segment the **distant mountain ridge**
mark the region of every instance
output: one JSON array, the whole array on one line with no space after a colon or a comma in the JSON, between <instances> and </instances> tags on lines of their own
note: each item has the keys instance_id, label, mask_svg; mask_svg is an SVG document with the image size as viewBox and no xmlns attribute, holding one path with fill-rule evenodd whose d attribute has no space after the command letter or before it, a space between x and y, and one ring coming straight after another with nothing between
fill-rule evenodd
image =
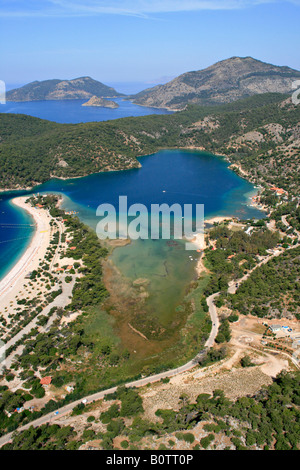
<instances>
[{"instance_id":1,"label":"distant mountain ridge","mask_svg":"<svg viewBox=\"0 0 300 470\"><path fill-rule=\"evenodd\" d=\"M188 103L192 103L202 105L213 105L227 103L257 94L266 93L288 93L292 91L292 82L300 78L300 72L291 68L284 66L276 66L248 57L232 57L232 58L221 61L203 70L188 72L183 74L163 85L158 85L131 96L130 99L136 104L152 107L167 108L175 110L184 108Z\"/></svg>"},{"instance_id":2,"label":"distant mountain ridge","mask_svg":"<svg viewBox=\"0 0 300 470\"><path fill-rule=\"evenodd\" d=\"M92 96L113 98L125 95L117 92L114 88L104 85L104 84L89 77L80 77L72 80L64 80L54 79L42 81L35 81L19 88L8 91L6 97L7 101L40 101L45 100L90 99Z\"/></svg>"}]
</instances>

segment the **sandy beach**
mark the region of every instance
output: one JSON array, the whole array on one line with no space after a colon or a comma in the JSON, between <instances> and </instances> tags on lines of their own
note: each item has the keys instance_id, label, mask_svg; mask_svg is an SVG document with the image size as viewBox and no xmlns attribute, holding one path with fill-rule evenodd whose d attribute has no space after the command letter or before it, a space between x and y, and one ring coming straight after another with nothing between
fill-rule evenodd
<instances>
[{"instance_id":1,"label":"sandy beach","mask_svg":"<svg viewBox=\"0 0 300 470\"><path fill-rule=\"evenodd\" d=\"M6 317L13 309L17 307L17 297L30 294L25 289L29 283L25 276L32 271L38 269L40 261L44 259L48 247L50 242L51 232L50 222L51 218L48 212L43 209L39 209L26 203L27 197L13 198L12 203L28 212L33 218L36 225L36 229L33 237L26 251L9 272L0 282L0 312ZM192 241L197 247L197 249L202 251L206 248L205 237L199 232ZM206 224L220 223L221 221L233 219L228 216L216 216L205 220ZM196 271L199 276L204 268L203 261L201 256L197 264Z\"/></svg>"},{"instance_id":2,"label":"sandy beach","mask_svg":"<svg viewBox=\"0 0 300 470\"><path fill-rule=\"evenodd\" d=\"M29 281L24 278L28 273L38 268L40 260L43 260L50 241L51 230L50 223L51 217L45 210L36 208L24 202L29 198L27 197L19 197L12 200L12 203L30 213L34 220L36 225L36 229L30 244L25 252L10 271L0 282L0 307L2 315L5 307L9 307L10 310L16 306L16 298L18 294L23 292L25 285Z\"/></svg>"},{"instance_id":3,"label":"sandy beach","mask_svg":"<svg viewBox=\"0 0 300 470\"><path fill-rule=\"evenodd\" d=\"M207 224L211 224L218 223L222 222L226 220L230 220L234 217L228 216L217 216L207 219L205 219L204 223Z\"/></svg>"},{"instance_id":4,"label":"sandy beach","mask_svg":"<svg viewBox=\"0 0 300 470\"><path fill-rule=\"evenodd\" d=\"M237 168L242 176L247 177L249 177L249 174L244 170L242 168L240 164L233 163L229 165L229 169L232 169Z\"/></svg>"},{"instance_id":5,"label":"sandy beach","mask_svg":"<svg viewBox=\"0 0 300 470\"><path fill-rule=\"evenodd\" d=\"M192 242L196 244L198 249L202 251L206 249L207 245L205 239L205 233L204 235L199 233L195 235L195 236ZM208 224L213 225L214 223L218 223L222 222L226 220L232 220L232 217L228 216L217 216L207 219L205 219L204 224ZM201 272L206 271L208 269L204 266L203 262L203 258L204 254L202 253L197 263L196 268L197 275L200 276Z\"/></svg>"}]
</instances>

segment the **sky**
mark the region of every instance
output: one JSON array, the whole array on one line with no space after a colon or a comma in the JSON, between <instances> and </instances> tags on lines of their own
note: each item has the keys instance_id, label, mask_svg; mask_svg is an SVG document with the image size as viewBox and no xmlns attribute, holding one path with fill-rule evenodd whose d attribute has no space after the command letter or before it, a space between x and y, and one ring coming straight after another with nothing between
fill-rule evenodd
<instances>
[{"instance_id":1,"label":"sky","mask_svg":"<svg viewBox=\"0 0 300 470\"><path fill-rule=\"evenodd\" d=\"M33 81L53 78L68 79L84 76L89 76L108 85L119 85L119 91L124 91L126 87L140 89L160 83L164 83L184 72L203 69L218 61L234 56L249 56L277 65L287 65L300 71L300 55L299 51L300 37L300 0L97 0L0 0L0 42L1 46L0 79L5 81L8 88Z\"/></svg>"}]
</instances>

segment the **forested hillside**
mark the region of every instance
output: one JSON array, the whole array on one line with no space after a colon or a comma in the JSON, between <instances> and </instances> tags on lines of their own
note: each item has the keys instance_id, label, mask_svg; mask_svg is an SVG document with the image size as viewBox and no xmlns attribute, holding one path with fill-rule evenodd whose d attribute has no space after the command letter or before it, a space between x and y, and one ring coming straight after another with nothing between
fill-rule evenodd
<instances>
[{"instance_id":1,"label":"forested hillside","mask_svg":"<svg viewBox=\"0 0 300 470\"><path fill-rule=\"evenodd\" d=\"M190 106L184 111L169 115L156 115L133 118L126 118L107 122L76 124L58 124L23 115L0 114L0 142L1 188L15 188L32 186L44 182L53 176L62 177L83 176L94 172L126 169L140 166L135 157L156 152L163 148L180 147L197 148L219 154L227 155L231 162L242 165L248 174L249 179L258 182L267 182L278 185L294 194L299 193L299 178L298 174L300 139L300 107L292 105L289 99L285 100L277 93L256 96L237 102L212 108L208 107Z\"/></svg>"},{"instance_id":2,"label":"forested hillside","mask_svg":"<svg viewBox=\"0 0 300 470\"><path fill-rule=\"evenodd\" d=\"M231 308L245 314L251 313L260 317L269 317L295 315L297 319L300 319L299 309L300 301L299 287L300 273L300 247L289 250L287 250L280 257L274 258L266 264L256 269L252 274L239 288L235 295L227 296L227 301Z\"/></svg>"},{"instance_id":3,"label":"forested hillside","mask_svg":"<svg viewBox=\"0 0 300 470\"><path fill-rule=\"evenodd\" d=\"M3 446L1 450L64 450L85 449L84 445L105 450L127 450L154 449L173 451L176 447L175 441L181 442L185 450L200 450L216 448L218 442L221 449L228 450L299 450L299 396L298 392L299 373L280 373L271 385L262 389L254 396L241 397L234 400L228 399L222 390L216 389L213 394L203 393L199 394L195 402L190 402L184 394L180 397L180 410L166 409L158 409L155 414L161 421L152 421L144 414L143 401L137 390L121 387L107 399L113 401L109 408L96 419L97 408L79 405L74 410L73 415L80 415L81 421L88 423L84 430L68 425L45 425L23 431L15 435L12 442ZM198 441L196 429L201 423L207 435ZM227 444L221 447L220 442Z\"/></svg>"}]
</instances>

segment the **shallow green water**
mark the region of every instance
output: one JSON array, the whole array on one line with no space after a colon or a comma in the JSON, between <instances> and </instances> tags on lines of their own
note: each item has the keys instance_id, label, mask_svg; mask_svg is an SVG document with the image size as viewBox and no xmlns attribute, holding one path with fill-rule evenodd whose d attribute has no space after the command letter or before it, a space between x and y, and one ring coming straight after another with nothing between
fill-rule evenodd
<instances>
[{"instance_id":1,"label":"shallow green water","mask_svg":"<svg viewBox=\"0 0 300 470\"><path fill-rule=\"evenodd\" d=\"M205 218L215 215L231 215L243 218L262 218L264 214L248 206L249 194L255 189L252 185L228 169L228 164L223 160L207 153L176 150L168 150L140 158L142 168L125 171L94 174L87 177L70 180L53 179L29 192L14 192L13 195L30 194L38 192L57 192L64 195L63 207L67 210L76 210L80 219L94 229L99 219L96 215L96 210L99 204L106 202L118 207L118 197L125 194L128 198L128 205L135 203L143 203L148 209L153 203L181 204L205 204ZM184 242L178 241L177 247L169 246L165 240L135 240L130 245L114 249L111 259L125 278L129 278L131 285L135 279L146 278L149 282L147 289L149 296L145 305L150 314L158 317L162 325L171 320L173 313L182 300L188 285L195 276L195 266L198 253L185 250ZM18 209L8 206L9 195L4 195L0 205L5 205L5 210L17 211ZM0 247L4 251L4 243ZM193 262L188 256L194 257Z\"/></svg>"}]
</instances>

